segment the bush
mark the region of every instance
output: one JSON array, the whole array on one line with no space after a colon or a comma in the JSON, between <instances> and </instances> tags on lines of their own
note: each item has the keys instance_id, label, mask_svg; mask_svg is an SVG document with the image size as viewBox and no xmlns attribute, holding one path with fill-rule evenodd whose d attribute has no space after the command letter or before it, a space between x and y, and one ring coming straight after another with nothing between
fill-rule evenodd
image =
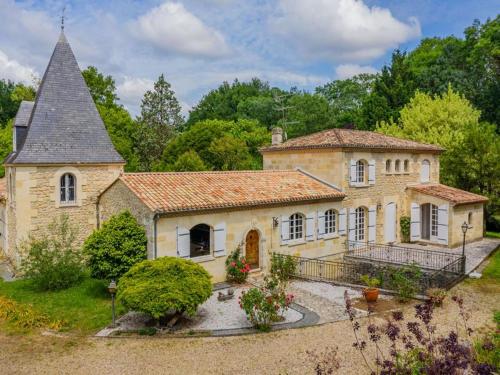
<instances>
[{"instance_id":1,"label":"bush","mask_svg":"<svg viewBox=\"0 0 500 375\"><path fill-rule=\"evenodd\" d=\"M247 291L242 292L239 303L240 307L245 311L248 320L259 330L266 331L270 330L271 324L280 320L282 316L292 302L294 297L292 294L287 294L285 290L286 283L281 282L276 276L271 275L270 277L266 277L263 286L258 288L252 288Z\"/></svg>"},{"instance_id":2,"label":"bush","mask_svg":"<svg viewBox=\"0 0 500 375\"><path fill-rule=\"evenodd\" d=\"M243 283L246 279L250 270L250 266L246 262L245 258L241 254L241 250L239 245L228 257L225 262L226 268L226 280L238 283Z\"/></svg>"},{"instance_id":3,"label":"bush","mask_svg":"<svg viewBox=\"0 0 500 375\"><path fill-rule=\"evenodd\" d=\"M84 252L88 259L88 264L91 270L92 277L105 280L118 279L130 269L135 264L147 258L147 239L145 229L138 224L136 220L129 211L125 211L117 215L111 217L107 222L103 223L101 228L96 230L88 237L83 246Z\"/></svg>"},{"instance_id":4,"label":"bush","mask_svg":"<svg viewBox=\"0 0 500 375\"><path fill-rule=\"evenodd\" d=\"M211 277L203 267L189 260L171 257L164 257L156 259L143 261L135 265L119 279L117 299L127 309L145 313L156 319L160 319L170 313L185 313L189 315L194 315L199 305L206 301L212 293Z\"/></svg>"},{"instance_id":5,"label":"bush","mask_svg":"<svg viewBox=\"0 0 500 375\"><path fill-rule=\"evenodd\" d=\"M64 215L56 219L49 225L47 234L41 239L31 238L28 242L23 245L23 254L21 262L21 271L27 279L31 280L32 284L36 289L43 290L54 290L65 289L80 282L83 278L84 274L84 265L82 256L80 250L75 248L76 230L70 225L68 215Z\"/></svg>"},{"instance_id":6,"label":"bush","mask_svg":"<svg viewBox=\"0 0 500 375\"><path fill-rule=\"evenodd\" d=\"M47 327L51 329L58 330L62 327L63 323L62 321L52 321L47 316L36 311L32 306L26 304L22 304L0 295L0 319L9 321L16 327L22 329L32 329L36 328Z\"/></svg>"},{"instance_id":7,"label":"bush","mask_svg":"<svg viewBox=\"0 0 500 375\"><path fill-rule=\"evenodd\" d=\"M280 281L287 281L291 279L294 275L296 271L297 265L297 261L292 256L286 255L277 254L273 253L271 259L271 268L270 270L271 274L276 276Z\"/></svg>"},{"instance_id":8,"label":"bush","mask_svg":"<svg viewBox=\"0 0 500 375\"><path fill-rule=\"evenodd\" d=\"M411 222L411 218L407 216L402 216L400 219L400 224L401 232L402 242L406 243L410 242L410 232Z\"/></svg>"},{"instance_id":9,"label":"bush","mask_svg":"<svg viewBox=\"0 0 500 375\"><path fill-rule=\"evenodd\" d=\"M391 283L393 287L398 293L398 298L401 302L405 302L415 297L415 296L419 290L419 282L422 276L422 272L416 264L399 268L397 268L391 275Z\"/></svg>"}]
</instances>

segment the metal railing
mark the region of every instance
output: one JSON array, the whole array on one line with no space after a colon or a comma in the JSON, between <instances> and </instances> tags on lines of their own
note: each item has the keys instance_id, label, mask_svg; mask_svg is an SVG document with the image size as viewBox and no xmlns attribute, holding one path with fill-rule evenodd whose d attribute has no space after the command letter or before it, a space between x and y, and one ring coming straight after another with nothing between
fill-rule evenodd
<instances>
[{"instance_id":1,"label":"metal railing","mask_svg":"<svg viewBox=\"0 0 500 375\"><path fill-rule=\"evenodd\" d=\"M361 279L362 275L366 275L379 278L384 289L394 289L393 284L393 275L400 269L405 269L406 264L386 264L389 262L370 262L363 259L332 261L322 259L301 257L297 256L274 253L274 256L282 258L287 257L293 259L295 263L295 267L294 276L302 279L357 285L364 285ZM433 287L448 288L462 278L461 265L462 259L458 259L438 270L423 272L418 282L418 288L420 293L424 293L427 289Z\"/></svg>"},{"instance_id":2,"label":"metal railing","mask_svg":"<svg viewBox=\"0 0 500 375\"><path fill-rule=\"evenodd\" d=\"M381 244L375 244L347 241L346 244L348 250L345 254L344 258L353 259L367 260L380 262L397 265L408 265L415 264L422 268L430 270L441 270L448 266L451 266L445 270L461 273L465 273L465 258L460 254L455 254L448 252L389 245Z\"/></svg>"}]
</instances>

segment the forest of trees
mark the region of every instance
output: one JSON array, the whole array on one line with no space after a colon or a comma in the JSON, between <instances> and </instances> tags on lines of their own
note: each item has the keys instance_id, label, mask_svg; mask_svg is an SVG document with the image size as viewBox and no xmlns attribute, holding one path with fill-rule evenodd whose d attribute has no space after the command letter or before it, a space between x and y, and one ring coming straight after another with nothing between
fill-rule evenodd
<instances>
[{"instance_id":1,"label":"forest of trees","mask_svg":"<svg viewBox=\"0 0 500 375\"><path fill-rule=\"evenodd\" d=\"M412 51L394 50L390 63L377 74L361 74L348 79L334 80L307 93L293 88L287 90L273 87L257 78L247 82L224 82L217 88L207 93L192 109L187 118L183 118L179 102L164 75L160 75L153 89L144 93L140 115L134 119L119 102L113 77L104 75L91 65L82 73L114 144L127 163L126 171L175 171L260 169L262 163L258 148L270 142L270 129L275 126L285 126L287 137L291 138L330 128L349 126L440 145L446 148L441 165L441 178L443 183L486 195L490 198L487 215L490 227L496 227L494 215L500 208L500 15L482 24L476 21L464 31L464 37L426 38ZM0 79L0 158L4 158L11 151L13 119L21 100L34 100L35 88ZM285 122L279 107L287 107ZM4 172L0 166L0 178Z\"/></svg>"}]
</instances>

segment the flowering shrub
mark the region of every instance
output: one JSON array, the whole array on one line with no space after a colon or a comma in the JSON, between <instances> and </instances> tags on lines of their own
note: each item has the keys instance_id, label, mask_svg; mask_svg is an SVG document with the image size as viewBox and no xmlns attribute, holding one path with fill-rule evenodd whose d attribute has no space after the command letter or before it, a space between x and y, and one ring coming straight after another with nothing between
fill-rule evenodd
<instances>
[{"instance_id":1,"label":"flowering shrub","mask_svg":"<svg viewBox=\"0 0 500 375\"><path fill-rule=\"evenodd\" d=\"M282 283L274 277L266 277L264 285L258 288L252 288L247 291L243 291L239 301L240 308L244 310L249 321L257 328L263 331L270 331L271 324L280 320L285 312L293 301L294 295L286 293Z\"/></svg>"},{"instance_id":2,"label":"flowering shrub","mask_svg":"<svg viewBox=\"0 0 500 375\"><path fill-rule=\"evenodd\" d=\"M463 373L485 375L494 373L497 369L497 365L491 360L481 360L470 341L472 330L468 326L469 314L465 311L462 298L456 296L452 297L458 308L458 314L461 320L465 337L460 337L458 329L442 335L437 333L433 318L434 304L429 301L415 306L415 321L406 321L402 311L392 311L392 317L382 324L378 325L371 323L366 327L368 341L364 341L360 333L361 325L355 318L355 312L350 299L346 291L344 297L346 306L346 310L352 325L355 341L353 345L360 353L363 361L370 373L375 374L409 374L459 374ZM373 345L375 358L370 358L366 350L369 344ZM491 351L493 345L483 345L483 349ZM388 349L384 350L384 342L388 342ZM325 367L324 358L320 364Z\"/></svg>"},{"instance_id":3,"label":"flowering shrub","mask_svg":"<svg viewBox=\"0 0 500 375\"><path fill-rule=\"evenodd\" d=\"M241 252L239 245L228 257L225 262L226 266L226 277L228 281L232 281L238 283L243 283L246 279L250 270L250 264L246 263L246 259L240 254Z\"/></svg>"},{"instance_id":4,"label":"flowering shrub","mask_svg":"<svg viewBox=\"0 0 500 375\"><path fill-rule=\"evenodd\" d=\"M282 281L285 282L291 279L294 275L296 271L297 267L297 262L294 257L288 255L284 255L280 254L280 255L273 253L271 259L271 267L270 271L272 275L274 275Z\"/></svg>"}]
</instances>

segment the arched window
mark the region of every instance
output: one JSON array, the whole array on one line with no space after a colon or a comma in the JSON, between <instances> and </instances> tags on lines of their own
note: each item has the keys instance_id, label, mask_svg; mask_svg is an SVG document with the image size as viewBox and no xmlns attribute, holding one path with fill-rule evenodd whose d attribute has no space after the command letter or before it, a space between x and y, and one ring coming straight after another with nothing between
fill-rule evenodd
<instances>
[{"instance_id":1,"label":"arched window","mask_svg":"<svg viewBox=\"0 0 500 375\"><path fill-rule=\"evenodd\" d=\"M409 172L409 161L407 158L404 162L404 172Z\"/></svg>"},{"instance_id":2,"label":"arched window","mask_svg":"<svg viewBox=\"0 0 500 375\"><path fill-rule=\"evenodd\" d=\"M401 167L400 165L401 163L399 159L398 158L395 162L395 172L398 173L401 171Z\"/></svg>"},{"instance_id":3,"label":"arched window","mask_svg":"<svg viewBox=\"0 0 500 375\"><path fill-rule=\"evenodd\" d=\"M60 179L60 199L61 203L72 203L76 201L76 192L75 188L76 184L76 179L74 175L69 173L65 173L67 174L62 175Z\"/></svg>"},{"instance_id":4,"label":"arched window","mask_svg":"<svg viewBox=\"0 0 500 375\"><path fill-rule=\"evenodd\" d=\"M210 255L211 251L211 227L206 224L199 224L193 227L192 227L189 233L190 235L190 258L202 256Z\"/></svg>"},{"instance_id":5,"label":"arched window","mask_svg":"<svg viewBox=\"0 0 500 375\"><path fill-rule=\"evenodd\" d=\"M430 180L430 163L428 159L422 161L421 170L421 182L429 182Z\"/></svg>"},{"instance_id":6,"label":"arched window","mask_svg":"<svg viewBox=\"0 0 500 375\"><path fill-rule=\"evenodd\" d=\"M391 171L392 166L392 162L389 158L387 161L386 159L386 173L390 173Z\"/></svg>"},{"instance_id":7,"label":"arched window","mask_svg":"<svg viewBox=\"0 0 500 375\"><path fill-rule=\"evenodd\" d=\"M366 214L366 210L362 207L358 207L355 211L355 238L354 238L356 242L360 241L360 242L365 240L365 234Z\"/></svg>"},{"instance_id":8,"label":"arched window","mask_svg":"<svg viewBox=\"0 0 500 375\"><path fill-rule=\"evenodd\" d=\"M290 219L289 230L289 239L292 240L302 239L304 236L304 216L299 213L295 213L290 216L289 221Z\"/></svg>"},{"instance_id":9,"label":"arched window","mask_svg":"<svg viewBox=\"0 0 500 375\"><path fill-rule=\"evenodd\" d=\"M325 234L329 234L334 233L337 231L337 224L336 211L332 209L325 211Z\"/></svg>"},{"instance_id":10,"label":"arched window","mask_svg":"<svg viewBox=\"0 0 500 375\"><path fill-rule=\"evenodd\" d=\"M359 183L365 183L366 169L366 162L363 160L358 160L356 163L356 182Z\"/></svg>"}]
</instances>

